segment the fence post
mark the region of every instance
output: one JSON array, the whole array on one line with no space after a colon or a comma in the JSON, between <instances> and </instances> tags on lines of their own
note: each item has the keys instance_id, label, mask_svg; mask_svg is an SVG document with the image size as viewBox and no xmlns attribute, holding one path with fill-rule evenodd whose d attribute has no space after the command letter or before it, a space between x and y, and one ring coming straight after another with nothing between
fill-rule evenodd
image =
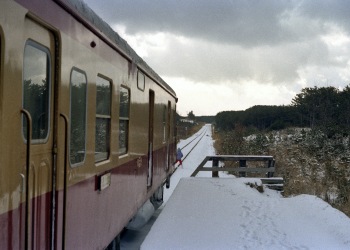
<instances>
[{"instance_id":1,"label":"fence post","mask_svg":"<svg viewBox=\"0 0 350 250\"><path fill-rule=\"evenodd\" d=\"M218 159L214 158L212 162L212 167L215 168L219 166L219 164L217 163L219 163ZM218 172L219 171L212 171L212 177L219 177Z\"/></svg>"},{"instance_id":2,"label":"fence post","mask_svg":"<svg viewBox=\"0 0 350 250\"><path fill-rule=\"evenodd\" d=\"M268 168L274 167L274 162L275 164L274 158L273 160L269 160L268 163ZM268 172L267 175L268 178L273 177L274 173L272 172Z\"/></svg>"},{"instance_id":3,"label":"fence post","mask_svg":"<svg viewBox=\"0 0 350 250\"><path fill-rule=\"evenodd\" d=\"M246 160L239 160L239 167L242 168L246 168ZM246 172L239 172L239 177L246 177Z\"/></svg>"}]
</instances>

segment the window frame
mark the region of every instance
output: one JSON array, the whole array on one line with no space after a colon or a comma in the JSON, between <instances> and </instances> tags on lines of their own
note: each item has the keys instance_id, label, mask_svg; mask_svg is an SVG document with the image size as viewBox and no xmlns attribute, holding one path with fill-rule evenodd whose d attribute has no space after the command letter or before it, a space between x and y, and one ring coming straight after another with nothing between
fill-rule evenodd
<instances>
[{"instance_id":1,"label":"window frame","mask_svg":"<svg viewBox=\"0 0 350 250\"><path fill-rule=\"evenodd\" d=\"M162 105L163 107L162 123L163 137L163 143L164 145L167 141L167 107L166 105Z\"/></svg>"},{"instance_id":2,"label":"window frame","mask_svg":"<svg viewBox=\"0 0 350 250\"><path fill-rule=\"evenodd\" d=\"M106 77L101 74L98 74L96 78L96 102L95 123L95 165L104 161L108 161L110 159L111 151L111 136L112 116L112 100L113 82L110 78ZM97 150L96 152L97 145L96 141L97 137L97 120L99 119L108 120L108 131L106 131L106 137L108 141L106 141L107 149L107 157L99 160L96 156L97 156ZM98 79L108 82L109 86L109 108L108 106L109 111L109 115L105 114L98 114L98 110L97 105L98 105L97 100L97 87Z\"/></svg>"},{"instance_id":3,"label":"window frame","mask_svg":"<svg viewBox=\"0 0 350 250\"><path fill-rule=\"evenodd\" d=\"M38 42L29 38L25 43L23 53L23 57L22 80L22 108L28 110L33 120L33 114L23 105L25 105L24 101L25 97L24 83L25 81L24 77L25 71L25 52L28 45L46 54L46 79L48 88L47 91L48 94L47 99L47 108L46 110L48 114L47 116L46 123L47 129L45 137L41 138L33 139L32 136L31 144L44 144L48 142L50 136L51 130L51 122L50 124L52 113L51 115L52 97L52 60L51 53L50 49ZM22 135L24 142L27 143L27 139L25 133L26 133L26 129L24 125L25 119L22 115L22 123L21 127ZM32 135L33 137L34 124L32 127Z\"/></svg>"},{"instance_id":4,"label":"window frame","mask_svg":"<svg viewBox=\"0 0 350 250\"><path fill-rule=\"evenodd\" d=\"M74 168L83 165L86 159L87 138L87 117L88 111L87 113L88 101L88 97L87 99L88 93L88 80L86 72L76 67L72 67L70 77L69 89L70 93L69 95L70 107L69 120L70 118L69 131L69 139L70 137L69 144L69 161L71 168ZM84 131L84 156L82 160L81 161L72 163L72 154L71 156L72 150L72 99L72 77L74 72L77 72L81 74L85 77L85 108Z\"/></svg>"},{"instance_id":5,"label":"window frame","mask_svg":"<svg viewBox=\"0 0 350 250\"><path fill-rule=\"evenodd\" d=\"M138 70L137 75L137 88L142 91L146 90L145 89L145 83L146 77L144 73L140 70ZM143 77L140 77L141 76Z\"/></svg>"},{"instance_id":6,"label":"window frame","mask_svg":"<svg viewBox=\"0 0 350 250\"><path fill-rule=\"evenodd\" d=\"M119 119L118 142L118 155L120 156L125 155L128 153L129 149L129 135L130 117L131 97L131 93L130 88L127 87L123 85L120 86L119 97ZM127 109L128 116L124 116L126 117L121 116L122 110L121 100L122 94L122 89L124 89L126 90L128 94L128 98ZM125 143L124 147L121 147L121 124L122 122L126 124L125 129L125 136L124 134L125 139ZM122 148L123 150L123 151L121 150Z\"/></svg>"}]
</instances>

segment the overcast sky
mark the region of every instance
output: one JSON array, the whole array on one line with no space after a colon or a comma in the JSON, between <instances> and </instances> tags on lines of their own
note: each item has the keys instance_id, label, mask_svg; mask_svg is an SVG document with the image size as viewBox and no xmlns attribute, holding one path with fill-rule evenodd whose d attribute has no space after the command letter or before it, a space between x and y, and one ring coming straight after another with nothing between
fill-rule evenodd
<instances>
[{"instance_id":1,"label":"overcast sky","mask_svg":"<svg viewBox=\"0 0 350 250\"><path fill-rule=\"evenodd\" d=\"M177 108L180 115L187 115L191 110L196 115L216 115L219 111L234 110L244 110L255 105L288 105L296 94L303 88L317 86L333 86L341 89L350 83L350 0L300 0L296 1L288 0L253 0L249 1L229 0L99 0L84 0L92 9L127 41L133 48L176 92L179 99Z\"/></svg>"}]
</instances>

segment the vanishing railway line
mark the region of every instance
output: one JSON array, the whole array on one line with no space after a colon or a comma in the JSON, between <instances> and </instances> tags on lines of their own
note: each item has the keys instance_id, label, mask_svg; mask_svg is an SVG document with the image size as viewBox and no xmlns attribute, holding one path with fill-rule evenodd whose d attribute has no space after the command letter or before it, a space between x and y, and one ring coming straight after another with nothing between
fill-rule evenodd
<instances>
[{"instance_id":1,"label":"vanishing railway line","mask_svg":"<svg viewBox=\"0 0 350 250\"><path fill-rule=\"evenodd\" d=\"M204 126L199 132L201 133L197 133L197 135L187 143L183 146L179 148L184 152L183 149L188 148L186 147L191 147L189 151L186 151L186 153L184 153L184 157L182 159L183 162L190 154L202 139L207 133L207 129L208 130L206 126Z\"/></svg>"},{"instance_id":2,"label":"vanishing railway line","mask_svg":"<svg viewBox=\"0 0 350 250\"><path fill-rule=\"evenodd\" d=\"M182 150L188 146L190 144L204 133L206 132L206 129L202 129L204 128L200 129L204 131L200 132L199 130L200 133L195 135L195 137L186 144L185 145L181 147L181 151Z\"/></svg>"}]
</instances>

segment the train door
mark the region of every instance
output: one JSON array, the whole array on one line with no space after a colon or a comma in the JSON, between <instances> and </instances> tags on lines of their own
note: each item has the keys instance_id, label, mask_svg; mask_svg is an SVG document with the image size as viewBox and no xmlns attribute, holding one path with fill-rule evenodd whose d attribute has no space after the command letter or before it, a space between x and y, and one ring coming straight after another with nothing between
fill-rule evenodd
<instances>
[{"instance_id":1,"label":"train door","mask_svg":"<svg viewBox=\"0 0 350 250\"><path fill-rule=\"evenodd\" d=\"M149 133L148 160L148 168L147 183L147 187L149 187L152 185L153 171L153 150L154 144L153 146L154 128L154 104L155 98L154 91L150 90L149 95Z\"/></svg>"},{"instance_id":2,"label":"train door","mask_svg":"<svg viewBox=\"0 0 350 250\"><path fill-rule=\"evenodd\" d=\"M23 174L25 194L25 219L21 226L25 234L25 249L49 249L51 237L52 195L53 153L53 145L54 97L53 90L54 76L55 40L53 34L42 26L27 18L25 21L25 33L23 60L22 87L22 121L23 151L21 151L21 160L24 166Z\"/></svg>"}]
</instances>

